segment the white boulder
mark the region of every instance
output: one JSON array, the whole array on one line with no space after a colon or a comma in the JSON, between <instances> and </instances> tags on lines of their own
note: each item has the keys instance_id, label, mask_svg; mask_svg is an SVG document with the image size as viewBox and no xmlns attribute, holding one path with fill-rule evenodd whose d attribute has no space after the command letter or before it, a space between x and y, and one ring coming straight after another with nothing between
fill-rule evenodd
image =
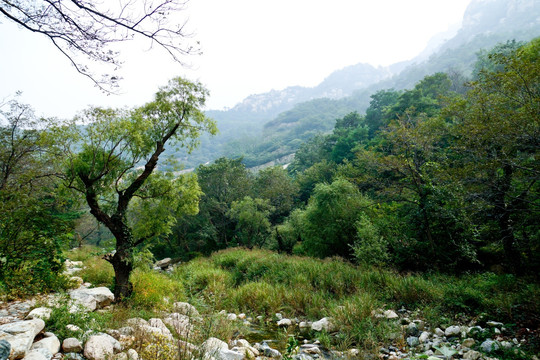
<instances>
[{"instance_id":1,"label":"white boulder","mask_svg":"<svg viewBox=\"0 0 540 360\"><path fill-rule=\"evenodd\" d=\"M69 352L77 353L82 352L83 348L81 342L76 338L66 338L63 342L62 344L62 348L65 353L71 353Z\"/></svg>"},{"instance_id":2,"label":"white boulder","mask_svg":"<svg viewBox=\"0 0 540 360\"><path fill-rule=\"evenodd\" d=\"M52 312L52 309L45 307L40 307L32 310L26 317L27 320L32 319L39 318L45 320L49 320L51 316Z\"/></svg>"},{"instance_id":3,"label":"white boulder","mask_svg":"<svg viewBox=\"0 0 540 360\"><path fill-rule=\"evenodd\" d=\"M44 349L46 351L52 356L60 351L60 347L61 345L59 340L54 334L50 333L45 333L46 337L32 344L30 350Z\"/></svg>"},{"instance_id":4,"label":"white boulder","mask_svg":"<svg viewBox=\"0 0 540 360\"><path fill-rule=\"evenodd\" d=\"M200 317L200 315L196 308L192 305L186 302L175 302L173 306L175 312L181 314L181 315L185 315L189 317Z\"/></svg>"},{"instance_id":5,"label":"white boulder","mask_svg":"<svg viewBox=\"0 0 540 360\"><path fill-rule=\"evenodd\" d=\"M114 348L113 344L107 336L101 335L92 335L87 341L84 348L84 355L87 359L92 360L104 360L109 359L113 356L114 352Z\"/></svg>"},{"instance_id":6,"label":"white boulder","mask_svg":"<svg viewBox=\"0 0 540 360\"><path fill-rule=\"evenodd\" d=\"M30 349L31 346L36 335L42 331L45 326L44 320L37 318L32 320L20 321L3 325L0 326L0 339L3 339L9 342L11 346L11 352L10 359L18 359L23 358Z\"/></svg>"},{"instance_id":7,"label":"white boulder","mask_svg":"<svg viewBox=\"0 0 540 360\"><path fill-rule=\"evenodd\" d=\"M325 317L319 320L320 321L313 322L311 326L312 330L320 332L320 331L324 330L328 332L331 332L335 330L335 326L332 323L330 318Z\"/></svg>"}]
</instances>

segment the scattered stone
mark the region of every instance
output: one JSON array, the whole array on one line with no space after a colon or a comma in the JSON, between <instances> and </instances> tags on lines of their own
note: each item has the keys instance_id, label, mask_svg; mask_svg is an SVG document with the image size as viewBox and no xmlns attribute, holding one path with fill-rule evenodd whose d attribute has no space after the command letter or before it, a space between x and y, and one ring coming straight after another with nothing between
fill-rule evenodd
<instances>
[{"instance_id":1,"label":"scattered stone","mask_svg":"<svg viewBox=\"0 0 540 360\"><path fill-rule=\"evenodd\" d=\"M91 289L81 288L77 289L70 292L70 296L73 301L77 304L81 306L84 310L91 311L110 305L114 300L114 294L106 287L100 287ZM73 308L75 309L69 310L72 312L76 312L77 308Z\"/></svg>"},{"instance_id":2,"label":"scattered stone","mask_svg":"<svg viewBox=\"0 0 540 360\"><path fill-rule=\"evenodd\" d=\"M72 353L70 352L77 353L82 352L83 348L83 347L80 341L76 338L67 338L63 341L62 345L62 348L65 353Z\"/></svg>"},{"instance_id":3,"label":"scattered stone","mask_svg":"<svg viewBox=\"0 0 540 360\"><path fill-rule=\"evenodd\" d=\"M103 335L92 335L87 341L84 348L84 356L90 360L103 360L108 359L112 357L114 353L114 348L113 344L107 336Z\"/></svg>"},{"instance_id":4,"label":"scattered stone","mask_svg":"<svg viewBox=\"0 0 540 360\"><path fill-rule=\"evenodd\" d=\"M77 353L65 353L63 356L63 360L85 360L83 356L81 354Z\"/></svg>"},{"instance_id":5,"label":"scattered stone","mask_svg":"<svg viewBox=\"0 0 540 360\"><path fill-rule=\"evenodd\" d=\"M445 332L439 328L436 328L435 330L435 334L440 337L441 337L445 336Z\"/></svg>"},{"instance_id":6,"label":"scattered stone","mask_svg":"<svg viewBox=\"0 0 540 360\"><path fill-rule=\"evenodd\" d=\"M490 339L486 339L480 346L480 348L483 352L488 353L495 351L499 349L499 343Z\"/></svg>"},{"instance_id":7,"label":"scattered stone","mask_svg":"<svg viewBox=\"0 0 540 360\"><path fill-rule=\"evenodd\" d=\"M154 265L154 267L162 270L165 269L171 265L172 259L170 258L164 258L164 259L157 261Z\"/></svg>"},{"instance_id":8,"label":"scattered stone","mask_svg":"<svg viewBox=\"0 0 540 360\"><path fill-rule=\"evenodd\" d=\"M238 319L243 320L247 319L246 318L246 314L244 313L242 313L238 315Z\"/></svg>"},{"instance_id":9,"label":"scattered stone","mask_svg":"<svg viewBox=\"0 0 540 360\"><path fill-rule=\"evenodd\" d=\"M210 353L214 352L218 350L228 349L228 344L223 341L219 339L212 337L208 339L201 345L201 350L205 352L206 353Z\"/></svg>"},{"instance_id":10,"label":"scattered stone","mask_svg":"<svg viewBox=\"0 0 540 360\"><path fill-rule=\"evenodd\" d=\"M114 355L113 360L128 360L128 356L127 354L122 352L123 353L121 353Z\"/></svg>"},{"instance_id":11,"label":"scattered stone","mask_svg":"<svg viewBox=\"0 0 540 360\"><path fill-rule=\"evenodd\" d=\"M196 308L192 305L186 302L177 302L173 304L174 308L174 311L177 313L188 316L189 317L200 317L200 315Z\"/></svg>"},{"instance_id":12,"label":"scattered stone","mask_svg":"<svg viewBox=\"0 0 540 360\"><path fill-rule=\"evenodd\" d=\"M66 325L66 329L71 331L74 332L82 331L82 329L76 325L71 324L67 324L69 325Z\"/></svg>"},{"instance_id":13,"label":"scattered stone","mask_svg":"<svg viewBox=\"0 0 540 360\"><path fill-rule=\"evenodd\" d=\"M155 329L159 330L159 334L172 339L173 338L172 334L161 319L157 318L152 318L148 320L148 322L149 326L153 329Z\"/></svg>"},{"instance_id":14,"label":"scattered stone","mask_svg":"<svg viewBox=\"0 0 540 360\"><path fill-rule=\"evenodd\" d=\"M229 313L228 315L227 313L227 319L231 321L233 321L237 320L237 315L233 313Z\"/></svg>"},{"instance_id":15,"label":"scattered stone","mask_svg":"<svg viewBox=\"0 0 540 360\"><path fill-rule=\"evenodd\" d=\"M277 323L278 326L283 327L288 327L292 325L292 321L289 319L286 318L279 320Z\"/></svg>"},{"instance_id":16,"label":"scattered stone","mask_svg":"<svg viewBox=\"0 0 540 360\"><path fill-rule=\"evenodd\" d=\"M284 319L283 318L283 317L281 313L276 313L275 316L277 319L278 320Z\"/></svg>"},{"instance_id":17,"label":"scattered stone","mask_svg":"<svg viewBox=\"0 0 540 360\"><path fill-rule=\"evenodd\" d=\"M502 347L506 349L508 349L512 348L512 343L508 341L502 341L501 344Z\"/></svg>"},{"instance_id":18,"label":"scattered stone","mask_svg":"<svg viewBox=\"0 0 540 360\"><path fill-rule=\"evenodd\" d=\"M171 314L163 320L165 324L172 326L175 330L181 337L188 338L193 331L193 326L191 323L190 318L183 314L176 313Z\"/></svg>"},{"instance_id":19,"label":"scattered stone","mask_svg":"<svg viewBox=\"0 0 540 360\"><path fill-rule=\"evenodd\" d=\"M2 339L1 341L0 339L0 360L4 360L8 359L9 356L11 351L11 344L6 340Z\"/></svg>"},{"instance_id":20,"label":"scattered stone","mask_svg":"<svg viewBox=\"0 0 540 360\"><path fill-rule=\"evenodd\" d=\"M420 332L417 326L414 322L411 322L407 327L406 332L410 337L414 337L418 336Z\"/></svg>"},{"instance_id":21,"label":"scattered stone","mask_svg":"<svg viewBox=\"0 0 540 360\"><path fill-rule=\"evenodd\" d=\"M320 332L320 331L324 330L328 332L331 332L335 330L335 326L332 323L330 318L324 317L326 318L323 318L318 321L312 323L311 328L312 330Z\"/></svg>"},{"instance_id":22,"label":"scattered stone","mask_svg":"<svg viewBox=\"0 0 540 360\"><path fill-rule=\"evenodd\" d=\"M35 349L28 351L28 352L23 359L24 360L49 360L52 358L52 354L50 353L45 349Z\"/></svg>"},{"instance_id":23,"label":"scattered stone","mask_svg":"<svg viewBox=\"0 0 540 360\"><path fill-rule=\"evenodd\" d=\"M39 307L41 308L36 308L31 311L26 317L27 320L37 318L39 318L46 321L50 319L52 313L52 309L45 307Z\"/></svg>"},{"instance_id":24,"label":"scattered stone","mask_svg":"<svg viewBox=\"0 0 540 360\"><path fill-rule=\"evenodd\" d=\"M422 332L419 338L419 342L421 343L425 343L428 342L429 338L429 334L430 335L428 332L424 331L425 332Z\"/></svg>"},{"instance_id":25,"label":"scattered stone","mask_svg":"<svg viewBox=\"0 0 540 360\"><path fill-rule=\"evenodd\" d=\"M205 359L211 359L213 358L221 360L241 360L245 358L245 354L228 349L228 345L224 342L216 338L210 338L204 342L201 346Z\"/></svg>"},{"instance_id":26,"label":"scattered stone","mask_svg":"<svg viewBox=\"0 0 540 360\"><path fill-rule=\"evenodd\" d=\"M480 359L482 355L480 352L472 350L470 350L463 354L463 359L468 360L476 360Z\"/></svg>"},{"instance_id":27,"label":"scattered stone","mask_svg":"<svg viewBox=\"0 0 540 360\"><path fill-rule=\"evenodd\" d=\"M132 349L127 350L128 360L139 360L139 356L136 350Z\"/></svg>"},{"instance_id":28,"label":"scattered stone","mask_svg":"<svg viewBox=\"0 0 540 360\"><path fill-rule=\"evenodd\" d=\"M420 343L419 338L414 336L411 336L407 338L407 344L411 347L415 347L419 345Z\"/></svg>"},{"instance_id":29,"label":"scattered stone","mask_svg":"<svg viewBox=\"0 0 540 360\"><path fill-rule=\"evenodd\" d=\"M503 327L504 325L503 323L494 321L490 321L486 322L486 325L492 327Z\"/></svg>"},{"instance_id":30,"label":"scattered stone","mask_svg":"<svg viewBox=\"0 0 540 360\"><path fill-rule=\"evenodd\" d=\"M309 322L307 322L303 321L299 323L299 327L301 330L308 329L311 327L311 326Z\"/></svg>"},{"instance_id":31,"label":"scattered stone","mask_svg":"<svg viewBox=\"0 0 540 360\"><path fill-rule=\"evenodd\" d=\"M475 340L471 338L466 338L462 343L462 347L469 348L471 348L476 342Z\"/></svg>"},{"instance_id":32,"label":"scattered stone","mask_svg":"<svg viewBox=\"0 0 540 360\"><path fill-rule=\"evenodd\" d=\"M351 349L347 351L348 356L351 357L357 357L360 353L359 349Z\"/></svg>"},{"instance_id":33,"label":"scattered stone","mask_svg":"<svg viewBox=\"0 0 540 360\"><path fill-rule=\"evenodd\" d=\"M281 353L277 350L271 348L267 343L263 341L258 347L258 351L262 353L265 357L280 359L282 357Z\"/></svg>"},{"instance_id":34,"label":"scattered stone","mask_svg":"<svg viewBox=\"0 0 540 360\"><path fill-rule=\"evenodd\" d=\"M461 328L458 326L450 326L445 330L444 335L447 336L459 336L461 333Z\"/></svg>"},{"instance_id":35,"label":"scattered stone","mask_svg":"<svg viewBox=\"0 0 540 360\"><path fill-rule=\"evenodd\" d=\"M385 310L383 314L385 318L390 319L396 319L400 317L392 310Z\"/></svg>"},{"instance_id":36,"label":"scattered stone","mask_svg":"<svg viewBox=\"0 0 540 360\"><path fill-rule=\"evenodd\" d=\"M252 347L247 340L243 339L239 339L231 342L230 344L232 348L232 350L242 353L246 354L249 358L254 358L258 357L260 353L259 352L256 348Z\"/></svg>"}]
</instances>

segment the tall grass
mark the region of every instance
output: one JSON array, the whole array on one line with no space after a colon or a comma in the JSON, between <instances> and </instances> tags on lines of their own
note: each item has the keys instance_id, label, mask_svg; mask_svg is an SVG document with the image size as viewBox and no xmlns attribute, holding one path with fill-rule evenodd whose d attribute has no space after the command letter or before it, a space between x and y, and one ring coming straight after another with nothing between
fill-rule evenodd
<instances>
[{"instance_id":1,"label":"tall grass","mask_svg":"<svg viewBox=\"0 0 540 360\"><path fill-rule=\"evenodd\" d=\"M366 302L372 310L379 307L392 308L425 309L434 314L454 313L475 314L483 313L510 321L517 303L531 311L540 310L540 286L526 283L510 275L498 275L490 273L464 275L460 277L438 274L401 274L391 270L368 267L358 267L337 258L323 260L296 256L287 256L264 250L228 249L216 253L208 258L200 258L182 265L171 276L184 284L189 297L210 300L215 308L241 312L253 312L263 315L270 315L277 311L282 311L288 316L306 316L314 319L332 313L338 307L351 303Z\"/></svg>"},{"instance_id":2,"label":"tall grass","mask_svg":"<svg viewBox=\"0 0 540 360\"><path fill-rule=\"evenodd\" d=\"M137 312L149 315L163 311L172 311L172 302L187 300L205 314L205 322L194 335L202 342L206 336L213 334L226 339L241 329L241 322L233 323L215 314L223 309L229 312L244 313L254 318L262 314L267 320L279 311L286 317L310 320L331 316L340 330L338 335L318 334L322 342L344 349L356 346L368 351L377 349L380 344L402 335L398 324L373 316L380 309L397 309L404 307L423 317L433 326L454 324L457 315L496 320L511 323L520 317L540 313L540 286L509 275L498 275L490 273L465 275L460 277L437 274L401 274L391 270L364 266L358 267L337 258L324 260L294 256L287 256L264 250L230 249L218 252L207 258L198 258L177 267L171 275L139 269L132 274L135 293L127 303L129 310L113 318L124 318ZM97 260L88 259L83 278L105 283L112 280L108 268Z\"/></svg>"}]
</instances>

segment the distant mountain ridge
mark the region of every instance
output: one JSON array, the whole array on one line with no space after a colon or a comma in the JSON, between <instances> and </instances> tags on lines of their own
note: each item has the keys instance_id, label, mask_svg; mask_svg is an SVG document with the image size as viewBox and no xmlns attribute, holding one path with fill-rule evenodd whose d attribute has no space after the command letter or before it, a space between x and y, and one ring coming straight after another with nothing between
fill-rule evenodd
<instances>
[{"instance_id":1,"label":"distant mountain ridge","mask_svg":"<svg viewBox=\"0 0 540 360\"><path fill-rule=\"evenodd\" d=\"M354 90L374 84L395 74L391 67L380 67L376 68L371 65L363 63L358 63L333 72L318 85L314 87L291 86L281 90L274 90L264 93L250 95L230 110L234 112L255 112L264 113L270 116L274 116L282 112L290 109L295 105L299 103L319 98L325 98L336 99L351 95Z\"/></svg>"},{"instance_id":2,"label":"distant mountain ridge","mask_svg":"<svg viewBox=\"0 0 540 360\"><path fill-rule=\"evenodd\" d=\"M466 9L460 28L451 28L446 32L435 36L423 52L413 59L385 67L376 68L364 63L349 66L331 73L323 82L312 88L297 86L251 95L229 110L225 111L210 110L206 114L215 119L221 134L213 138L203 137L200 148L189 155L178 156L190 167L224 156L235 157L244 156L247 164L255 166L294 153L301 143L317 133L331 130L336 119L352 111L364 112L369 104L370 95L379 90L393 88L397 90L410 88L425 76L437 72L457 71L465 75L470 73L478 52L482 49L489 49L498 43L510 40L527 41L540 35L540 0L473 0Z\"/></svg>"}]
</instances>

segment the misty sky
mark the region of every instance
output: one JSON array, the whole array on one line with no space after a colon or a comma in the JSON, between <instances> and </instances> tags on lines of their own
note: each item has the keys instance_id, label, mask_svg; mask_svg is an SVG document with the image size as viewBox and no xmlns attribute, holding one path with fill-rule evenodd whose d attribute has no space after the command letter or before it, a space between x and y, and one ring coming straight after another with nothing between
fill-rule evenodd
<instances>
[{"instance_id":1,"label":"misty sky","mask_svg":"<svg viewBox=\"0 0 540 360\"><path fill-rule=\"evenodd\" d=\"M412 58L423 50L432 36L447 30L449 26L460 21L470 0L286 0L191 0L182 16L189 19L188 25L202 45L203 55L184 59L192 65L190 70L172 62L164 51L156 49L147 52L148 44L133 42L122 47L125 64L122 70L121 96L105 96L70 66L69 62L44 38L24 31L0 16L0 100L13 94L18 90L23 91L23 101L30 103L41 114L48 116L69 117L89 105L112 106L127 106L140 105L150 100L154 92L169 79L179 75L202 81L211 92L207 108L217 109L233 106L248 95L295 85L315 86L333 71L355 63L366 62L375 66L386 65Z\"/></svg>"}]
</instances>

